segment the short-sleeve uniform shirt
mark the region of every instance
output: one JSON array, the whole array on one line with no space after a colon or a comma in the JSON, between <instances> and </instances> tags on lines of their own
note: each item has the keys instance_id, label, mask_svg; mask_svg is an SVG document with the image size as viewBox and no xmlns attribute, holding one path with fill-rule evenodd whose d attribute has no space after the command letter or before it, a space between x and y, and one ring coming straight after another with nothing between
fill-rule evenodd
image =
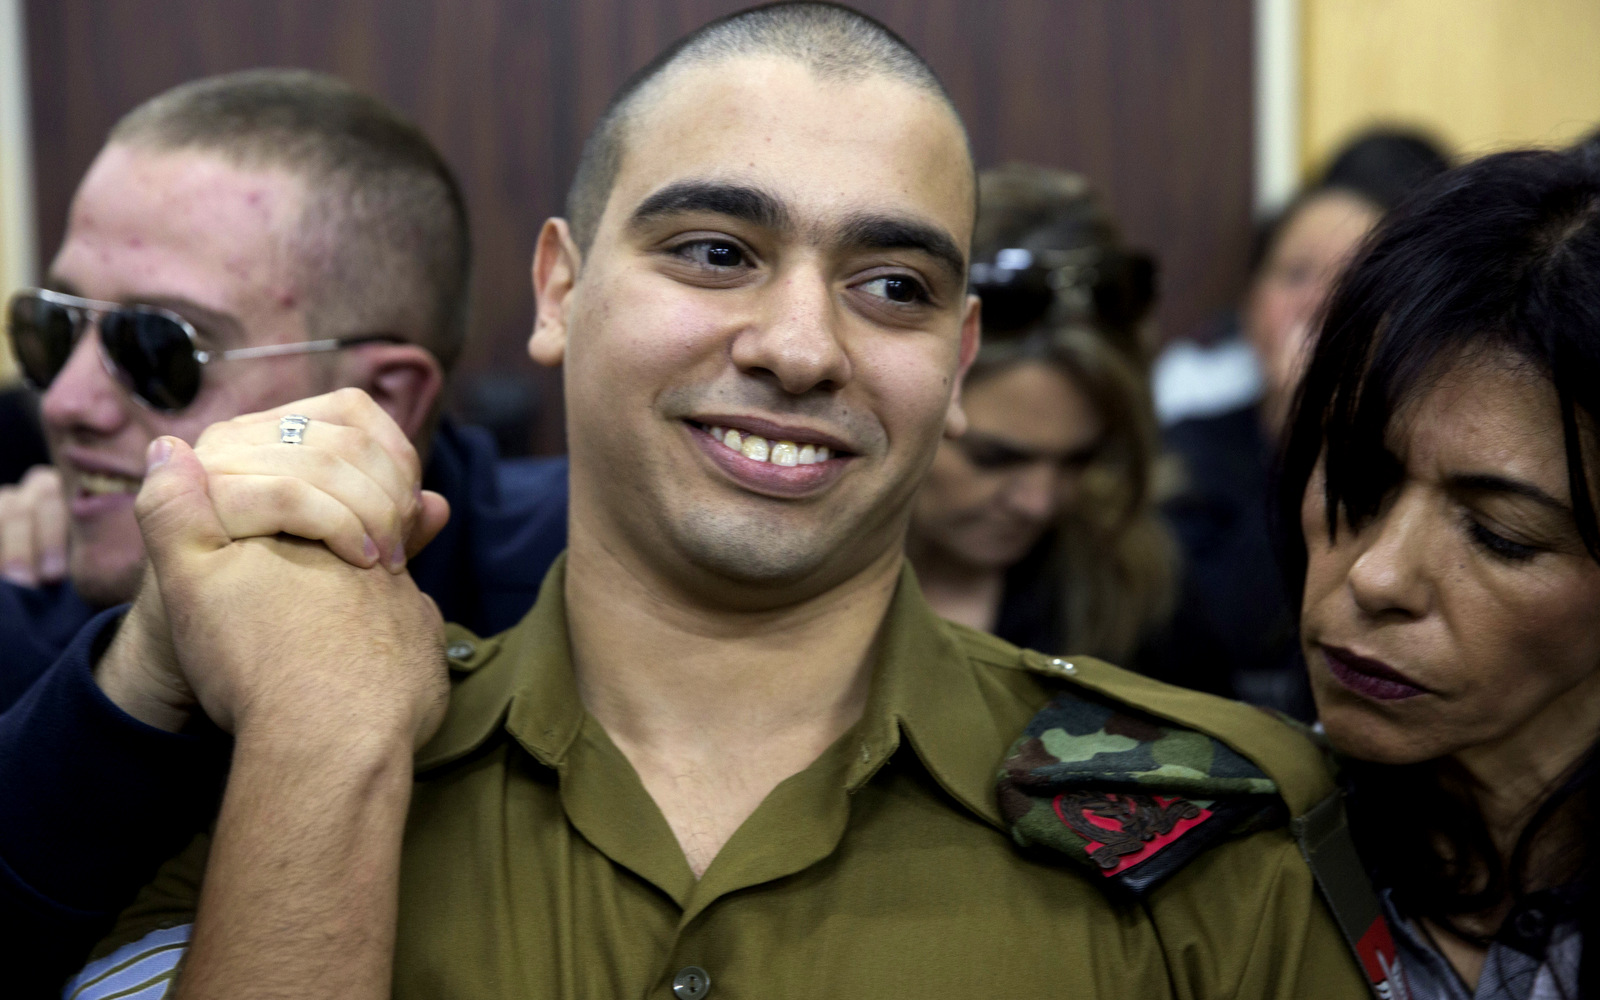
<instances>
[{"instance_id":1,"label":"short-sleeve uniform shirt","mask_svg":"<svg viewBox=\"0 0 1600 1000\"><path fill-rule=\"evenodd\" d=\"M447 720L420 755L404 844L394 996L408 998L659 998L665 1000L1041 997L1102 998L1361 998L1367 988L1287 830L1272 829L1214 846L1142 900L1119 894L1088 871L1027 857L1012 844L993 791L999 761L1032 716L1067 682L1114 695L1120 686L1165 692L1166 704L1242 736L1234 745L1308 803L1332 790L1315 751L1293 730L1255 710L1155 684L1094 661L1080 660L1073 678L1046 676L1046 659L936 618L907 570L878 637L874 673L864 717L810 766L780 784L728 841L701 878L695 879L667 822L626 759L579 700L570 659L563 594L564 562L557 562L526 620L493 640L452 630L448 649L456 676ZM168 866L128 912L77 985L82 997L139 961L141 941L175 941L192 917L207 844L202 840ZM672 670L670 649L661 651L661 670Z\"/></svg>"}]
</instances>

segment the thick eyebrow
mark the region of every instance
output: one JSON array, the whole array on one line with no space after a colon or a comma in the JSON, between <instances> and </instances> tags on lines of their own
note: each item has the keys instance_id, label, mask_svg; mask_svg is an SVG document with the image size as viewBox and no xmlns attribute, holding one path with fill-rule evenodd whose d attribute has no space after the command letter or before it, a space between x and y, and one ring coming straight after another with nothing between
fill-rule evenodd
<instances>
[{"instance_id":1,"label":"thick eyebrow","mask_svg":"<svg viewBox=\"0 0 1600 1000\"><path fill-rule=\"evenodd\" d=\"M840 235L840 245L852 248L881 250L904 249L922 252L931 257L958 282L965 277L966 260L955 240L944 230L934 225L917 220L880 215L862 214L851 217L845 224Z\"/></svg>"},{"instance_id":2,"label":"thick eyebrow","mask_svg":"<svg viewBox=\"0 0 1600 1000\"><path fill-rule=\"evenodd\" d=\"M727 216L769 229L790 229L792 224L790 214L784 204L772 194L755 187L713 182L685 181L670 185L650 195L635 208L629 220L629 228L634 229L658 217L677 213L704 212Z\"/></svg>"},{"instance_id":3,"label":"thick eyebrow","mask_svg":"<svg viewBox=\"0 0 1600 1000\"><path fill-rule=\"evenodd\" d=\"M1448 482L1453 489L1464 492L1487 493L1504 493L1526 498L1560 513L1572 515L1571 507L1531 483L1498 475L1482 473L1478 474L1462 474L1449 477Z\"/></svg>"}]
</instances>

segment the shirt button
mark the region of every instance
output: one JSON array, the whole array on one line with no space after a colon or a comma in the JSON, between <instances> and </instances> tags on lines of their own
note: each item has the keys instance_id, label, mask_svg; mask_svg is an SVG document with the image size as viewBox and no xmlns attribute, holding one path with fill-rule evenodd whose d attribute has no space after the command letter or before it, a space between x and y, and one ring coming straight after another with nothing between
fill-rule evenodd
<instances>
[{"instance_id":1,"label":"shirt button","mask_svg":"<svg viewBox=\"0 0 1600 1000\"><path fill-rule=\"evenodd\" d=\"M1061 673L1069 675L1076 673L1076 666L1069 661L1059 658L1052 658L1049 662L1052 668Z\"/></svg>"},{"instance_id":2,"label":"shirt button","mask_svg":"<svg viewBox=\"0 0 1600 1000\"><path fill-rule=\"evenodd\" d=\"M673 992L679 1000L700 1000L708 994L710 985L709 977L705 970L696 966L688 966L679 971L673 981Z\"/></svg>"},{"instance_id":3,"label":"shirt button","mask_svg":"<svg viewBox=\"0 0 1600 1000\"><path fill-rule=\"evenodd\" d=\"M446 654L449 659L460 661L469 660L473 655L476 649L471 642L464 640L457 640L449 644L446 650Z\"/></svg>"},{"instance_id":4,"label":"shirt button","mask_svg":"<svg viewBox=\"0 0 1600 1000\"><path fill-rule=\"evenodd\" d=\"M1546 929L1546 922L1544 914L1536 909L1528 909L1517 915L1513 923L1513 931L1525 941L1536 942L1544 936Z\"/></svg>"}]
</instances>

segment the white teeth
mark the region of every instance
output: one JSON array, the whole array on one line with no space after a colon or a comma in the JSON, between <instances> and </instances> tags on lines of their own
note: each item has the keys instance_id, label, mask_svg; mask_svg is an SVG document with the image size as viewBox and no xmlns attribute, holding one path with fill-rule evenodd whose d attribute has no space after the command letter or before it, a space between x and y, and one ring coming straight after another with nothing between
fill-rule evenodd
<instances>
[{"instance_id":1,"label":"white teeth","mask_svg":"<svg viewBox=\"0 0 1600 1000\"><path fill-rule=\"evenodd\" d=\"M769 463L785 467L815 464L829 460L832 454L829 448L808 443L803 445L787 440L769 441L760 435L746 434L734 429L717 426L709 426L707 432L729 449L738 452L749 460Z\"/></svg>"},{"instance_id":2,"label":"white teeth","mask_svg":"<svg viewBox=\"0 0 1600 1000\"><path fill-rule=\"evenodd\" d=\"M93 495L101 495L131 493L137 493L140 487L140 481L126 477L98 473L81 470L78 474L78 484L84 492Z\"/></svg>"},{"instance_id":3,"label":"white teeth","mask_svg":"<svg viewBox=\"0 0 1600 1000\"><path fill-rule=\"evenodd\" d=\"M769 446L766 439L758 435L752 435L743 439L740 450L745 457L753 461L764 462L768 460L769 454Z\"/></svg>"}]
</instances>

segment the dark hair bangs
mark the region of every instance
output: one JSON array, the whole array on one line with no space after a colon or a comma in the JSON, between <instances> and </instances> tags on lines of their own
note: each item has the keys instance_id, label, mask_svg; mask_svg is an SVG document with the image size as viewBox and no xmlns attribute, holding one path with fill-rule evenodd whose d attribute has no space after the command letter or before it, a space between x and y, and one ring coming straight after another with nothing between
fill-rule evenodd
<instances>
[{"instance_id":1,"label":"dark hair bangs","mask_svg":"<svg viewBox=\"0 0 1600 1000\"><path fill-rule=\"evenodd\" d=\"M1304 578L1305 541L1299 530L1302 498L1319 458L1324 460L1324 514L1331 539L1341 520L1358 527L1374 516L1403 475L1403 457L1392 448L1391 427L1443 375L1481 351L1502 350L1517 357L1555 387L1561 415L1572 502L1578 530L1592 556L1600 561L1600 525L1590 487L1585 445L1600 414L1600 173L1587 157L1570 153L1520 152L1494 155L1442 176L1380 225L1332 294L1298 399L1283 462L1280 503L1288 575L1297 597Z\"/></svg>"}]
</instances>

